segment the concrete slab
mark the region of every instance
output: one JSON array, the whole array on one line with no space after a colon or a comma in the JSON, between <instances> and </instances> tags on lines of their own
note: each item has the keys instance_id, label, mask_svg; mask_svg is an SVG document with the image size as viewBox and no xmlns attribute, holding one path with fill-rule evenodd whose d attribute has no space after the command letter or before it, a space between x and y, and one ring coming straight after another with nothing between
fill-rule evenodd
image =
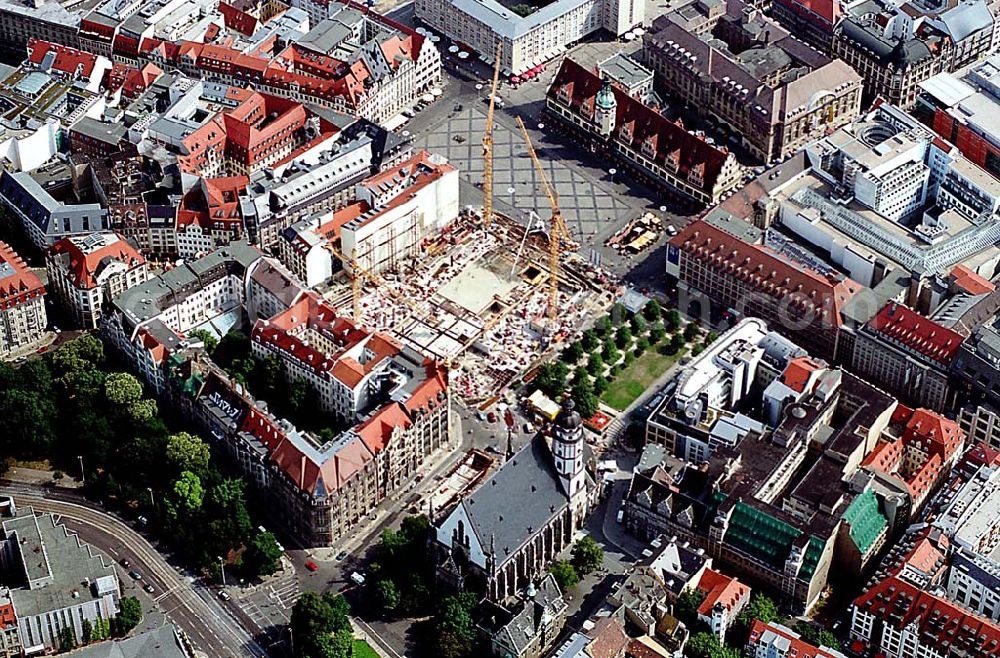
<instances>
[{"instance_id":1,"label":"concrete slab","mask_svg":"<svg viewBox=\"0 0 1000 658\"><path fill-rule=\"evenodd\" d=\"M504 296L508 294L518 285L518 281L513 280L474 262L465 267L461 273L456 276L444 286L438 290L437 294L482 318L496 295Z\"/></svg>"}]
</instances>

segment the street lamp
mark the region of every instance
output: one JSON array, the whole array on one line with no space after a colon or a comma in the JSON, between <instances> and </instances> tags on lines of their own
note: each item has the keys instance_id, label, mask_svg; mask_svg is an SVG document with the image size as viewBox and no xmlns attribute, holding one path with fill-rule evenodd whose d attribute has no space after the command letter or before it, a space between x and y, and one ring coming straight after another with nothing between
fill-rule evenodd
<instances>
[{"instance_id":1,"label":"street lamp","mask_svg":"<svg viewBox=\"0 0 1000 658\"><path fill-rule=\"evenodd\" d=\"M81 474L81 483L85 484L86 480L85 479L85 473L83 459L83 455L78 455L79 462Z\"/></svg>"},{"instance_id":2,"label":"street lamp","mask_svg":"<svg viewBox=\"0 0 1000 658\"><path fill-rule=\"evenodd\" d=\"M516 210L516 191L515 187L511 186L506 190L511 196L511 205L514 210Z\"/></svg>"},{"instance_id":3,"label":"street lamp","mask_svg":"<svg viewBox=\"0 0 1000 658\"><path fill-rule=\"evenodd\" d=\"M218 557L220 564L222 583L223 587L227 586L226 585L225 573L224 566L224 560L221 556L219 557Z\"/></svg>"},{"instance_id":4,"label":"street lamp","mask_svg":"<svg viewBox=\"0 0 1000 658\"><path fill-rule=\"evenodd\" d=\"M541 122L540 121L537 125L538 129L540 130L544 130L545 124Z\"/></svg>"},{"instance_id":5,"label":"street lamp","mask_svg":"<svg viewBox=\"0 0 1000 658\"><path fill-rule=\"evenodd\" d=\"M151 487L147 487L147 490L149 494L151 506L155 508L155 502L153 494L153 491Z\"/></svg>"},{"instance_id":6,"label":"street lamp","mask_svg":"<svg viewBox=\"0 0 1000 658\"><path fill-rule=\"evenodd\" d=\"M613 168L613 167L608 170L611 177L613 184L615 181L615 176L617 172L616 168Z\"/></svg>"}]
</instances>

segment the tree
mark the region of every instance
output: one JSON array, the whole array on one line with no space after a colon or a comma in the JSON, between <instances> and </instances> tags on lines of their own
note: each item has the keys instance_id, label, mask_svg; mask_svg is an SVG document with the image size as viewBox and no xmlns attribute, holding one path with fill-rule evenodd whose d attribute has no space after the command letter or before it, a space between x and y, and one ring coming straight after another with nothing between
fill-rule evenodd
<instances>
[{"instance_id":1,"label":"tree","mask_svg":"<svg viewBox=\"0 0 1000 658\"><path fill-rule=\"evenodd\" d=\"M704 600L705 595L701 590L694 588L689 588L682 591L678 598L675 608L674 616L691 629L697 620L697 611Z\"/></svg>"},{"instance_id":2,"label":"tree","mask_svg":"<svg viewBox=\"0 0 1000 658\"><path fill-rule=\"evenodd\" d=\"M672 353L676 353L683 349L685 342L684 337L680 334L674 334L671 339L670 344L670 349Z\"/></svg>"},{"instance_id":3,"label":"tree","mask_svg":"<svg viewBox=\"0 0 1000 658\"><path fill-rule=\"evenodd\" d=\"M218 339L209 331L202 329L197 329L189 333L190 338L202 341L205 351L211 355L219 345Z\"/></svg>"},{"instance_id":4,"label":"tree","mask_svg":"<svg viewBox=\"0 0 1000 658\"><path fill-rule=\"evenodd\" d=\"M578 362L583 356L585 352L582 343L579 341L574 341L567 346L563 353L563 358L567 363L574 364Z\"/></svg>"},{"instance_id":5,"label":"tree","mask_svg":"<svg viewBox=\"0 0 1000 658\"><path fill-rule=\"evenodd\" d=\"M626 307L620 303L616 303L612 307L610 313L612 322L616 325L620 325L628 320L630 315Z\"/></svg>"},{"instance_id":6,"label":"tree","mask_svg":"<svg viewBox=\"0 0 1000 658\"><path fill-rule=\"evenodd\" d=\"M122 634L129 632L139 624L143 618L143 613L141 605L139 601L135 596L122 598L119 603L120 607L118 618Z\"/></svg>"},{"instance_id":7,"label":"tree","mask_svg":"<svg viewBox=\"0 0 1000 658\"><path fill-rule=\"evenodd\" d=\"M587 353L592 353L600 347L600 339L594 329L588 329L583 332L581 340L582 346Z\"/></svg>"},{"instance_id":8,"label":"tree","mask_svg":"<svg viewBox=\"0 0 1000 658\"><path fill-rule=\"evenodd\" d=\"M666 337L666 330L662 322L656 322L650 326L649 337L652 343L659 343Z\"/></svg>"},{"instance_id":9,"label":"tree","mask_svg":"<svg viewBox=\"0 0 1000 658\"><path fill-rule=\"evenodd\" d=\"M611 318L604 316L595 322L594 330L598 338L604 338L611 332L612 326Z\"/></svg>"},{"instance_id":10,"label":"tree","mask_svg":"<svg viewBox=\"0 0 1000 658\"><path fill-rule=\"evenodd\" d=\"M579 583L580 577L576 570L570 562L565 560L561 560L554 563L550 569L550 572L554 577L561 590L565 592Z\"/></svg>"},{"instance_id":11,"label":"tree","mask_svg":"<svg viewBox=\"0 0 1000 658\"><path fill-rule=\"evenodd\" d=\"M616 332L615 341L618 348L622 349L626 349L631 342L632 338L632 331L628 326L623 324Z\"/></svg>"},{"instance_id":12,"label":"tree","mask_svg":"<svg viewBox=\"0 0 1000 658\"><path fill-rule=\"evenodd\" d=\"M634 350L636 355L640 355L644 353L650 346L649 341L645 336L640 336L636 341Z\"/></svg>"},{"instance_id":13,"label":"tree","mask_svg":"<svg viewBox=\"0 0 1000 658\"><path fill-rule=\"evenodd\" d=\"M609 382L607 378L602 375L598 375L593 382L593 387L595 395L599 396L604 394L607 390L609 386Z\"/></svg>"},{"instance_id":14,"label":"tree","mask_svg":"<svg viewBox=\"0 0 1000 658\"><path fill-rule=\"evenodd\" d=\"M649 322L655 322L661 318L662 312L662 308L658 301L652 298L643 308L643 314Z\"/></svg>"},{"instance_id":15,"label":"tree","mask_svg":"<svg viewBox=\"0 0 1000 658\"><path fill-rule=\"evenodd\" d=\"M588 535L578 540L574 546L572 552L572 563L577 572L584 575L592 572L602 565L604 557L604 550L595 542L593 538Z\"/></svg>"},{"instance_id":16,"label":"tree","mask_svg":"<svg viewBox=\"0 0 1000 658\"><path fill-rule=\"evenodd\" d=\"M604 362L600 354L594 353L589 358L586 368L587 372L591 375L598 376L603 372Z\"/></svg>"},{"instance_id":17,"label":"tree","mask_svg":"<svg viewBox=\"0 0 1000 658\"><path fill-rule=\"evenodd\" d=\"M142 386L138 379L129 373L119 372L108 374L104 384L105 396L112 404L125 407L138 400L142 397Z\"/></svg>"},{"instance_id":18,"label":"tree","mask_svg":"<svg viewBox=\"0 0 1000 658\"><path fill-rule=\"evenodd\" d=\"M471 615L471 611L475 604L475 597L466 591L446 598L436 619L437 643L437 651L436 655L442 658L464 658L471 654L476 636L476 632Z\"/></svg>"},{"instance_id":19,"label":"tree","mask_svg":"<svg viewBox=\"0 0 1000 658\"><path fill-rule=\"evenodd\" d=\"M681 317L679 311L675 309L670 309L666 315L665 325L668 331L673 331L681 325Z\"/></svg>"},{"instance_id":20,"label":"tree","mask_svg":"<svg viewBox=\"0 0 1000 658\"><path fill-rule=\"evenodd\" d=\"M129 404L127 411L129 417L134 421L141 422L150 420L157 416L158 412L158 408L154 399L140 399Z\"/></svg>"},{"instance_id":21,"label":"tree","mask_svg":"<svg viewBox=\"0 0 1000 658\"><path fill-rule=\"evenodd\" d=\"M383 614L391 614L399 607L401 599L400 593L395 583L391 580L387 579L382 579L376 585L375 592L377 604Z\"/></svg>"},{"instance_id":22,"label":"tree","mask_svg":"<svg viewBox=\"0 0 1000 658\"><path fill-rule=\"evenodd\" d=\"M251 539L243 556L243 563L248 575L252 577L266 576L274 573L279 569L282 552L274 535L270 532L257 532Z\"/></svg>"},{"instance_id":23,"label":"tree","mask_svg":"<svg viewBox=\"0 0 1000 658\"><path fill-rule=\"evenodd\" d=\"M648 326L646 321L642 315L637 314L632 316L629 327L636 336L646 332Z\"/></svg>"},{"instance_id":24,"label":"tree","mask_svg":"<svg viewBox=\"0 0 1000 658\"><path fill-rule=\"evenodd\" d=\"M684 329L683 333L685 340L690 342L695 339L698 335L700 331L700 327L698 323L693 321L688 324Z\"/></svg>"},{"instance_id":25,"label":"tree","mask_svg":"<svg viewBox=\"0 0 1000 658\"><path fill-rule=\"evenodd\" d=\"M707 346L714 342L718 337L718 333L713 330L709 331L704 340L704 344Z\"/></svg>"},{"instance_id":26,"label":"tree","mask_svg":"<svg viewBox=\"0 0 1000 658\"><path fill-rule=\"evenodd\" d=\"M84 618L81 623L82 632L81 639L82 644L88 644L92 641L93 637L93 626L90 621L91 620Z\"/></svg>"},{"instance_id":27,"label":"tree","mask_svg":"<svg viewBox=\"0 0 1000 658\"><path fill-rule=\"evenodd\" d=\"M602 352L602 356L605 362L612 365L616 363L620 358L620 354L617 349L613 340L609 339L605 341Z\"/></svg>"},{"instance_id":28,"label":"tree","mask_svg":"<svg viewBox=\"0 0 1000 658\"><path fill-rule=\"evenodd\" d=\"M719 640L713 633L706 631L701 631L692 635L684 649L685 654L690 658L740 658L740 652L736 649L732 647L722 645Z\"/></svg>"},{"instance_id":29,"label":"tree","mask_svg":"<svg viewBox=\"0 0 1000 658\"><path fill-rule=\"evenodd\" d=\"M318 638L330 638L331 634L350 632L349 606L341 596L328 593L321 595L314 592L304 592L293 607L290 623L294 644L299 656L313 658L334 655L326 652L331 649L332 644Z\"/></svg>"},{"instance_id":30,"label":"tree","mask_svg":"<svg viewBox=\"0 0 1000 658\"><path fill-rule=\"evenodd\" d=\"M76 647L77 644L75 631L73 626L64 626L58 632L59 648L60 652L66 652L71 650Z\"/></svg>"},{"instance_id":31,"label":"tree","mask_svg":"<svg viewBox=\"0 0 1000 658\"><path fill-rule=\"evenodd\" d=\"M780 616L778 612L777 606L773 600L764 594L756 593L740 613L737 618L738 624L748 632L754 620L759 620L764 623L771 623L779 620Z\"/></svg>"},{"instance_id":32,"label":"tree","mask_svg":"<svg viewBox=\"0 0 1000 658\"><path fill-rule=\"evenodd\" d=\"M576 409L580 414L583 419L589 419L597 412L599 405L598 400L594 392L589 376L585 375L576 380L571 390L571 396L574 401Z\"/></svg>"},{"instance_id":33,"label":"tree","mask_svg":"<svg viewBox=\"0 0 1000 658\"><path fill-rule=\"evenodd\" d=\"M349 629L341 629L335 632L330 643L330 658L352 658L354 640L352 631Z\"/></svg>"},{"instance_id":34,"label":"tree","mask_svg":"<svg viewBox=\"0 0 1000 658\"><path fill-rule=\"evenodd\" d=\"M167 441L166 452L167 461L179 472L184 471L189 471L196 474L203 473L208 469L210 457L210 448L200 437L184 432L180 432L169 437Z\"/></svg>"},{"instance_id":35,"label":"tree","mask_svg":"<svg viewBox=\"0 0 1000 658\"><path fill-rule=\"evenodd\" d=\"M560 361L551 361L540 366L535 379L535 384L545 393L554 399L561 398L566 389L566 385L569 373L569 369L567 365Z\"/></svg>"},{"instance_id":36,"label":"tree","mask_svg":"<svg viewBox=\"0 0 1000 658\"><path fill-rule=\"evenodd\" d=\"M201 508L204 498L204 490L202 486L200 478L193 472L186 470L181 472L180 477L174 481L172 489L173 499L179 506L183 510L189 514L197 511Z\"/></svg>"}]
</instances>

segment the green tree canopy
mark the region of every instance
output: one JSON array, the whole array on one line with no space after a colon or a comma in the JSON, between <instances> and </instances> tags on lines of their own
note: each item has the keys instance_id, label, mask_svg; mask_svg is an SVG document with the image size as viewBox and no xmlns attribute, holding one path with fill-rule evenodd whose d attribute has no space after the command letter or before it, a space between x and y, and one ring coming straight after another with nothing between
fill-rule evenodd
<instances>
[{"instance_id":1,"label":"green tree canopy","mask_svg":"<svg viewBox=\"0 0 1000 658\"><path fill-rule=\"evenodd\" d=\"M571 396L574 401L576 409L580 414L583 419L590 419L598 411L599 403L588 375L584 375L575 381L571 390Z\"/></svg>"},{"instance_id":2,"label":"green tree canopy","mask_svg":"<svg viewBox=\"0 0 1000 658\"><path fill-rule=\"evenodd\" d=\"M137 378L129 373L119 372L108 374L104 382L105 395L109 402L118 406L126 407L132 403L138 401L142 396L142 385Z\"/></svg>"},{"instance_id":3,"label":"green tree canopy","mask_svg":"<svg viewBox=\"0 0 1000 658\"><path fill-rule=\"evenodd\" d=\"M540 366L534 381L535 385L547 395L557 400L561 398L566 389L569 372L567 364L561 361L550 361Z\"/></svg>"},{"instance_id":4,"label":"green tree canopy","mask_svg":"<svg viewBox=\"0 0 1000 658\"><path fill-rule=\"evenodd\" d=\"M218 339L209 331L202 329L197 329L189 333L190 338L199 340L203 343L205 351L212 354L219 345Z\"/></svg>"},{"instance_id":5,"label":"green tree canopy","mask_svg":"<svg viewBox=\"0 0 1000 658\"><path fill-rule=\"evenodd\" d=\"M570 589L579 583L580 577L576 570L570 562L565 560L560 560L553 564L550 570L561 590L564 592Z\"/></svg>"},{"instance_id":6,"label":"green tree canopy","mask_svg":"<svg viewBox=\"0 0 1000 658\"><path fill-rule=\"evenodd\" d=\"M178 506L182 510L190 514L197 511L201 508L204 498L204 491L199 477L195 473L186 470L181 472L180 477L174 482L172 490L173 496L173 500Z\"/></svg>"},{"instance_id":7,"label":"green tree canopy","mask_svg":"<svg viewBox=\"0 0 1000 658\"><path fill-rule=\"evenodd\" d=\"M257 532L252 537L243 556L243 565L247 575L254 577L267 576L275 573L279 569L282 552L274 535L270 532Z\"/></svg>"},{"instance_id":8,"label":"green tree canopy","mask_svg":"<svg viewBox=\"0 0 1000 658\"><path fill-rule=\"evenodd\" d=\"M604 551L588 534L577 541L572 550L572 563L579 574L588 574L600 567L603 562L604 556Z\"/></svg>"},{"instance_id":9,"label":"green tree canopy","mask_svg":"<svg viewBox=\"0 0 1000 658\"><path fill-rule=\"evenodd\" d=\"M176 471L189 471L193 473L204 473L208 467L210 456L209 446L199 437L186 432L180 432L170 436L167 441L166 454L167 460Z\"/></svg>"},{"instance_id":10,"label":"green tree canopy","mask_svg":"<svg viewBox=\"0 0 1000 658\"><path fill-rule=\"evenodd\" d=\"M660 319L662 314L662 308L658 301L652 298L643 308L643 314L649 322L654 322Z\"/></svg>"},{"instance_id":11,"label":"green tree canopy","mask_svg":"<svg viewBox=\"0 0 1000 658\"><path fill-rule=\"evenodd\" d=\"M123 632L126 633L136 627L143 620L143 613L141 605L138 599L133 596L122 598L119 603L120 607L118 618L119 623Z\"/></svg>"}]
</instances>

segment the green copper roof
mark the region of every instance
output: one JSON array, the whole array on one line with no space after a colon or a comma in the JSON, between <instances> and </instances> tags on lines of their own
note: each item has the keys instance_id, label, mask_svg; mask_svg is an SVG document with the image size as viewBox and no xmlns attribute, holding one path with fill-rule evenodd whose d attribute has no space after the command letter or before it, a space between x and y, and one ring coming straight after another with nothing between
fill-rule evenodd
<instances>
[{"instance_id":1,"label":"green copper roof","mask_svg":"<svg viewBox=\"0 0 1000 658\"><path fill-rule=\"evenodd\" d=\"M613 109L616 105L616 101L610 83L606 81L604 85L598 93L596 97L596 106L602 109Z\"/></svg>"},{"instance_id":2,"label":"green copper roof","mask_svg":"<svg viewBox=\"0 0 1000 658\"><path fill-rule=\"evenodd\" d=\"M814 536L811 536L807 545L806 549L799 575L807 579L812 577L823 551L823 542Z\"/></svg>"},{"instance_id":3,"label":"green copper roof","mask_svg":"<svg viewBox=\"0 0 1000 658\"><path fill-rule=\"evenodd\" d=\"M802 534L800 530L789 524L740 501L734 506L728 529L723 540L736 548L776 567L781 568L795 539Z\"/></svg>"},{"instance_id":4,"label":"green copper roof","mask_svg":"<svg viewBox=\"0 0 1000 658\"><path fill-rule=\"evenodd\" d=\"M850 524L850 537L862 554L866 553L876 541L882 531L889 523L880 511L878 500L870 489L857 496L844 513L843 520Z\"/></svg>"}]
</instances>

